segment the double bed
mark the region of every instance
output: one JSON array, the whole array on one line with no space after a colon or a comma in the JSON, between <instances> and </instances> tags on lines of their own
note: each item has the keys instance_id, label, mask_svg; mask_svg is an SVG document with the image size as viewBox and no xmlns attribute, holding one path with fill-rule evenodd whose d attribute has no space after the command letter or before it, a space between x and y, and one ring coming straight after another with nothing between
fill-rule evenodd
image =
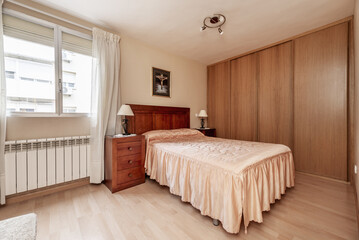
<instances>
[{"instance_id":1,"label":"double bed","mask_svg":"<svg viewBox=\"0 0 359 240\"><path fill-rule=\"evenodd\" d=\"M172 194L179 195L184 202L190 202L192 206L200 210L201 214L220 220L224 229L230 233L239 233L242 219L246 230L250 221L263 222L262 211L270 211L270 204L281 198L287 187L294 187L294 165L291 150L284 145L253 142L207 137L196 130L172 126L175 118L183 119L175 115L184 113L175 111L176 108L167 108L173 111L162 111L151 109L147 111L137 111L137 106L141 109L150 107L150 106L131 105L136 117L130 119L130 126L135 127L137 122L137 129L141 129L146 137L146 152L145 169L150 178L156 180L159 184L168 186ZM164 130L155 126L162 125L161 121L172 121L167 123L173 130ZM141 128L144 116L148 118L146 122L147 130Z\"/></svg>"}]
</instances>

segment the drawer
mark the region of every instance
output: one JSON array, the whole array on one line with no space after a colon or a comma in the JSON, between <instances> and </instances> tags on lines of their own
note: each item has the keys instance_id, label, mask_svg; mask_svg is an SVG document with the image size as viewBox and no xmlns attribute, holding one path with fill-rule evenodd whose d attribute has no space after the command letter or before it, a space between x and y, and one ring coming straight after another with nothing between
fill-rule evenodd
<instances>
[{"instance_id":1,"label":"drawer","mask_svg":"<svg viewBox=\"0 0 359 240\"><path fill-rule=\"evenodd\" d=\"M142 164L142 154L137 154L133 155L129 155L120 157L118 157L117 162L117 168L118 170L122 170L136 167L140 167Z\"/></svg>"},{"instance_id":2,"label":"drawer","mask_svg":"<svg viewBox=\"0 0 359 240\"><path fill-rule=\"evenodd\" d=\"M118 143L117 146L118 156L123 156L132 155L136 154L141 153L142 142L138 141L136 142L132 142Z\"/></svg>"},{"instance_id":3,"label":"drawer","mask_svg":"<svg viewBox=\"0 0 359 240\"><path fill-rule=\"evenodd\" d=\"M144 174L143 167L135 167L137 168L133 168L120 171L117 172L117 176L118 178L117 183L118 185L127 182L142 178L144 178Z\"/></svg>"}]
</instances>

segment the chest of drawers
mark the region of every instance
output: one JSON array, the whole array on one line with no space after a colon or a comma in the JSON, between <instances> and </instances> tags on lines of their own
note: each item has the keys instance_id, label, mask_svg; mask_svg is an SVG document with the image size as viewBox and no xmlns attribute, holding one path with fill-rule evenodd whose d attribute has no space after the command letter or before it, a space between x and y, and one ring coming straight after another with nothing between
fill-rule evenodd
<instances>
[{"instance_id":1,"label":"chest of drawers","mask_svg":"<svg viewBox=\"0 0 359 240\"><path fill-rule=\"evenodd\" d=\"M212 137L216 137L216 129L214 128L202 128L204 129L200 128L196 128L197 130L201 132L206 136Z\"/></svg>"},{"instance_id":2,"label":"chest of drawers","mask_svg":"<svg viewBox=\"0 0 359 240\"><path fill-rule=\"evenodd\" d=\"M105 145L105 185L109 188L112 193L137 185L145 182L144 157L145 159L145 137L141 135L137 136L125 137L116 138L111 136L106 136Z\"/></svg>"}]
</instances>

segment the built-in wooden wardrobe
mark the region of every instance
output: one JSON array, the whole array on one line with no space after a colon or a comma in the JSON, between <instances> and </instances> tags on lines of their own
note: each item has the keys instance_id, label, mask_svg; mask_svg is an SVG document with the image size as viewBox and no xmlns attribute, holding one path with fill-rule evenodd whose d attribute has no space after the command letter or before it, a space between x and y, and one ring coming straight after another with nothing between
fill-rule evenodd
<instances>
[{"instance_id":1,"label":"built-in wooden wardrobe","mask_svg":"<svg viewBox=\"0 0 359 240\"><path fill-rule=\"evenodd\" d=\"M226 138L284 144L290 147L293 151L296 170L347 181L348 177L348 115L350 110L348 85L350 80L348 75L349 63L351 18L311 32L270 47L208 66L208 125L217 129L217 136Z\"/></svg>"},{"instance_id":2,"label":"built-in wooden wardrobe","mask_svg":"<svg viewBox=\"0 0 359 240\"><path fill-rule=\"evenodd\" d=\"M229 67L229 62L224 62L212 66L208 68L207 77L208 75L208 81L207 83L210 88L207 88L208 92L208 96L215 96L212 98L207 98L207 105L212 107L208 109L208 115L212 116L210 120L212 125L216 127L216 135L225 138L230 138L230 116L229 112L230 102L230 90Z\"/></svg>"}]
</instances>

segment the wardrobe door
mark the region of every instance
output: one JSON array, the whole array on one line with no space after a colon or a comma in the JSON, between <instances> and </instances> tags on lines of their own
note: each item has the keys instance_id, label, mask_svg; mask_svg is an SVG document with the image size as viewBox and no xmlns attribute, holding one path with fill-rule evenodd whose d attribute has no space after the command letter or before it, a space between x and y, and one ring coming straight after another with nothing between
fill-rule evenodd
<instances>
[{"instance_id":1,"label":"wardrobe door","mask_svg":"<svg viewBox=\"0 0 359 240\"><path fill-rule=\"evenodd\" d=\"M288 42L259 52L259 77L258 100L258 133L259 141L263 142L284 144L293 149L293 83L292 60L292 42Z\"/></svg>"},{"instance_id":2,"label":"wardrobe door","mask_svg":"<svg viewBox=\"0 0 359 240\"><path fill-rule=\"evenodd\" d=\"M252 54L231 61L231 132L231 138L235 139L253 141L257 141L257 69L257 54Z\"/></svg>"},{"instance_id":3,"label":"wardrobe door","mask_svg":"<svg viewBox=\"0 0 359 240\"><path fill-rule=\"evenodd\" d=\"M347 180L347 97L348 23L343 23L324 30L299 38L294 41L294 134L295 153L294 158L297 170L343 180Z\"/></svg>"},{"instance_id":4,"label":"wardrobe door","mask_svg":"<svg viewBox=\"0 0 359 240\"><path fill-rule=\"evenodd\" d=\"M230 90L229 67L229 62L225 62L214 65L207 67L207 75L208 79L207 86L208 124L209 127L216 128L216 133L218 137L226 138L230 138L230 119L229 115L230 97Z\"/></svg>"}]
</instances>

